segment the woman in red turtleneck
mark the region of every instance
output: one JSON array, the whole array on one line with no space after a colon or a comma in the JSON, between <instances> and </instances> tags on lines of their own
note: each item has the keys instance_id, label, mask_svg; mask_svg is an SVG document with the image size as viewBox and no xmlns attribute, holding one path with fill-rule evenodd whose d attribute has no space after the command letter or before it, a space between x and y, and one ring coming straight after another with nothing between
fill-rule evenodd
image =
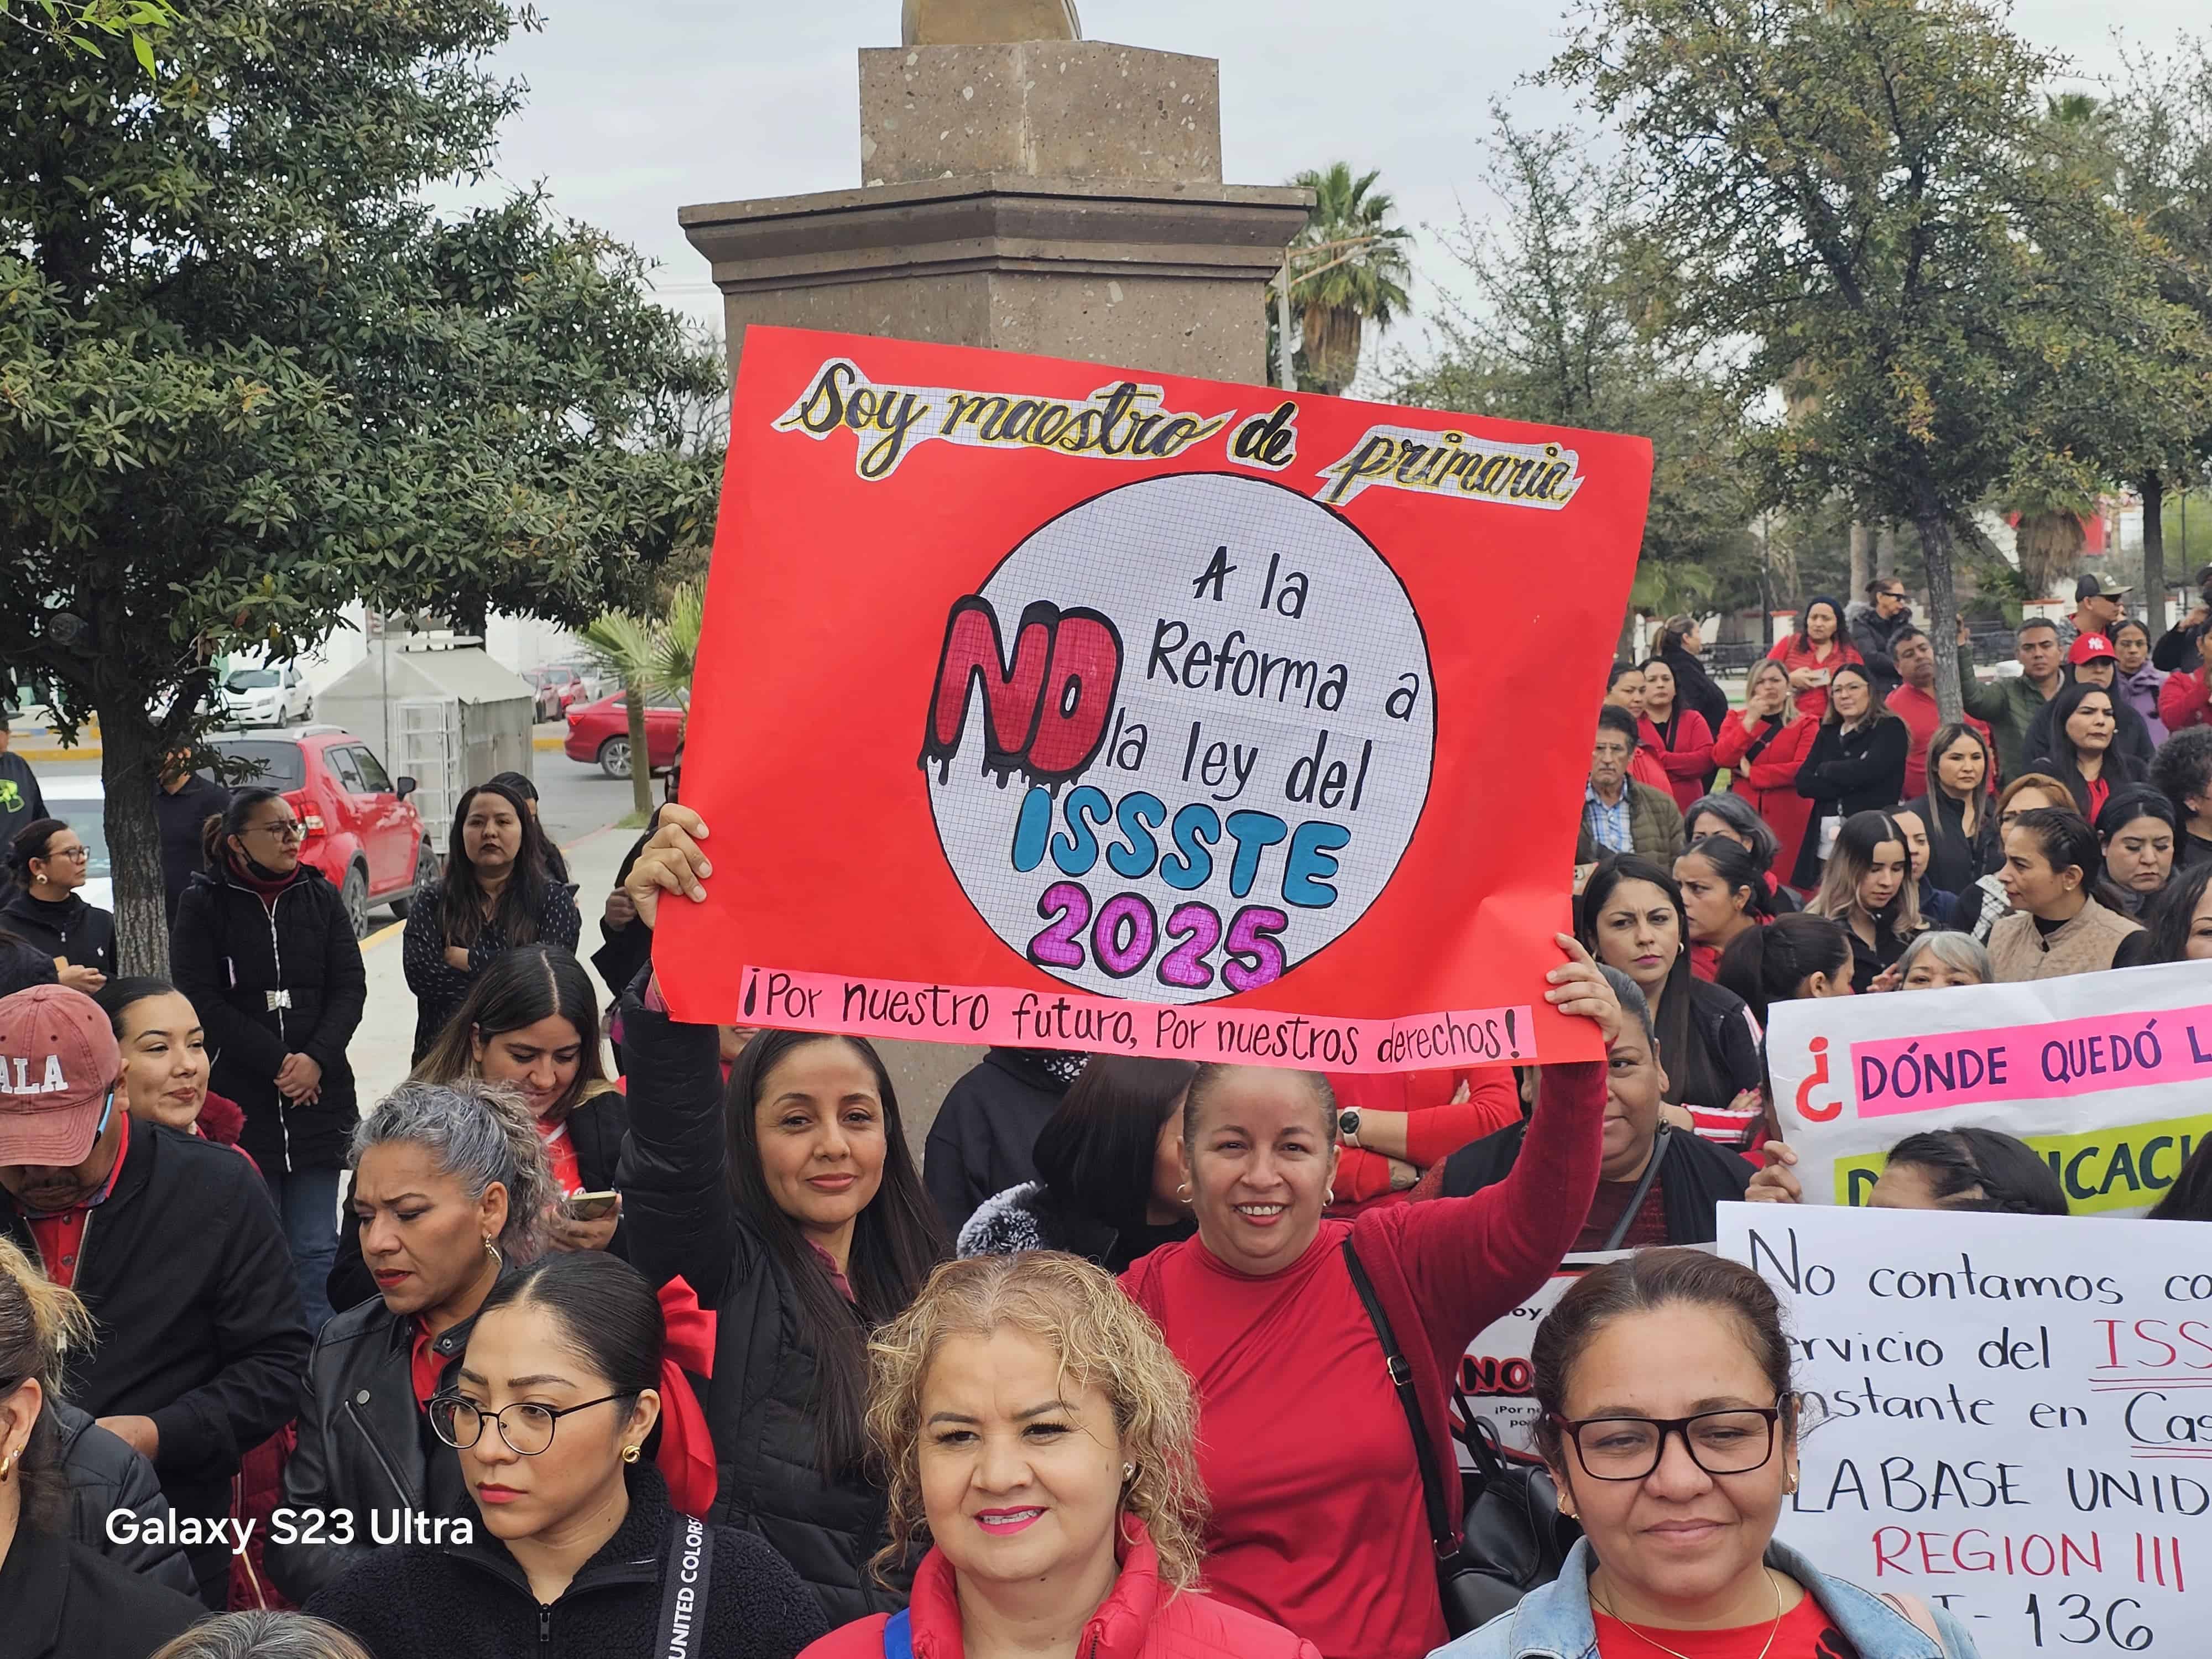
<instances>
[{"instance_id":1,"label":"woman in red turtleneck","mask_svg":"<svg viewBox=\"0 0 2212 1659\"><path fill-rule=\"evenodd\" d=\"M1603 1062L1547 1066L1527 1140L1534 1150L1505 1182L1462 1201L1373 1208L1351 1222L1323 1218L1338 1158L1331 1092L1319 1073L1243 1067L1203 1066L1187 1095L1183 1134L1197 1237L1154 1251L1124 1274L1123 1285L1159 1325L1201 1399L1200 1467L1212 1504L1206 1576L1213 1595L1310 1638L1329 1659L1417 1659L1447 1639L1413 1445L1343 1252L1350 1239L1413 1372L1438 1468L1455 1468L1443 1383L1472 1338L1543 1283L1571 1244L1596 1187L1607 1087ZM1607 1044L1619 1031L1621 1008L1584 950L1560 934L1570 963L1551 972L1545 999L1567 1014L1591 1020Z\"/></svg>"}]
</instances>

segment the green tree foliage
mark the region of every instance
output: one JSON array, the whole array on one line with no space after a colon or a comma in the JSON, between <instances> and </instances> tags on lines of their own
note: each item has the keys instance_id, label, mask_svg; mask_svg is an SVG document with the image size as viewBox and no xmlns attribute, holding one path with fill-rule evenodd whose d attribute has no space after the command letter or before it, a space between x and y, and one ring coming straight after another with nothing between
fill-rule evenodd
<instances>
[{"instance_id":1,"label":"green tree foliage","mask_svg":"<svg viewBox=\"0 0 2212 1659\"><path fill-rule=\"evenodd\" d=\"M1566 133L1521 131L1496 107L1490 182L1504 210L1490 226L1465 222L1445 246L1464 270L1473 303L1448 301L1435 321L1440 348L1430 362L1401 370L1394 392L1401 400L1491 416L1645 434L1655 444L1655 482L1632 605L1651 615L1759 604L1760 544L1746 529L1753 508L1736 459L1741 420L1733 387L1694 361L1678 356L1638 325L1646 297L1623 258L1632 204L1626 176L1593 165Z\"/></svg>"},{"instance_id":2,"label":"green tree foliage","mask_svg":"<svg viewBox=\"0 0 2212 1659\"><path fill-rule=\"evenodd\" d=\"M1954 543L1967 513L2034 453L2051 454L2058 400L2089 397L2094 376L2136 342L2169 340L2181 323L2152 278L2141 232L2066 147L2040 93L2057 65L2011 34L1990 7L1964 0L1593 0L1549 77L1582 90L1622 128L1638 185L1635 227L1645 275L1662 297L1652 321L1685 347L1727 356L1747 399L1779 386L1786 411L1750 427L1746 447L1762 501L1787 505L1842 495L1863 521L1910 523L1918 530L1935 623L1954 616ZM1954 718L1957 697L1953 633L1937 625L1938 696Z\"/></svg>"},{"instance_id":3,"label":"green tree foliage","mask_svg":"<svg viewBox=\"0 0 2212 1659\"><path fill-rule=\"evenodd\" d=\"M16 33L26 30L40 34L53 44L92 57L101 56L108 44L125 40L146 76L156 76L156 52L167 30L178 21L179 13L170 0L0 0L0 51L11 50Z\"/></svg>"},{"instance_id":4,"label":"green tree foliage","mask_svg":"<svg viewBox=\"0 0 2212 1659\"><path fill-rule=\"evenodd\" d=\"M355 598L386 611L441 613L471 628L495 607L578 625L645 585L644 568L708 534L720 458L700 440L700 413L723 383L719 358L646 295L640 258L589 228L557 220L535 191L454 217L434 215L419 198L434 180L482 177L520 88L486 72L484 57L532 18L487 0L207 0L164 40L162 72L151 84L128 52L88 55L68 40L27 30L0 64L0 657L51 684L65 727L98 716L125 963L140 972L164 960L151 797L161 754L194 739L212 660L247 646L284 656L325 635Z\"/></svg>"},{"instance_id":5,"label":"green tree foliage","mask_svg":"<svg viewBox=\"0 0 2212 1659\"><path fill-rule=\"evenodd\" d=\"M1366 325L1386 327L1408 307L1410 231L1395 223L1396 203L1389 193L1375 189L1378 170L1355 176L1349 164L1340 161L1322 170L1301 172L1291 183L1316 191L1316 206L1291 251L1293 306L1298 322L1302 383L1310 373L1316 390L1334 395L1342 392L1357 376Z\"/></svg>"}]
</instances>

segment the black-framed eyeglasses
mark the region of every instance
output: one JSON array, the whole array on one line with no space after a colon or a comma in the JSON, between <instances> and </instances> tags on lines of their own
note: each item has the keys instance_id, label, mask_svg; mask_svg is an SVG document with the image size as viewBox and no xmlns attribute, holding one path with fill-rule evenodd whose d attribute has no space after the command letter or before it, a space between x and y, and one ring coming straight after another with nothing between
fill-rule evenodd
<instances>
[{"instance_id":1,"label":"black-framed eyeglasses","mask_svg":"<svg viewBox=\"0 0 2212 1659\"><path fill-rule=\"evenodd\" d=\"M1783 1414L1779 1406L1767 1408L1727 1408L1667 1420L1625 1416L1572 1420L1553 1418L1572 1441L1582 1468L1594 1479L1618 1481L1641 1480L1654 1473L1661 1462L1667 1437L1679 1434L1692 1462L1708 1475L1745 1474L1764 1467L1772 1456L1776 1427Z\"/></svg>"},{"instance_id":2,"label":"black-framed eyeglasses","mask_svg":"<svg viewBox=\"0 0 2212 1659\"><path fill-rule=\"evenodd\" d=\"M433 1429L441 1441L457 1449L466 1449L478 1443L487 1419L495 1422L501 1440L517 1455L534 1457L550 1449L559 1419L601 1405L630 1397L623 1395L612 1395L566 1407L555 1408L532 1402L515 1402L496 1413L487 1413L473 1402L457 1395L435 1395L428 1408Z\"/></svg>"}]
</instances>

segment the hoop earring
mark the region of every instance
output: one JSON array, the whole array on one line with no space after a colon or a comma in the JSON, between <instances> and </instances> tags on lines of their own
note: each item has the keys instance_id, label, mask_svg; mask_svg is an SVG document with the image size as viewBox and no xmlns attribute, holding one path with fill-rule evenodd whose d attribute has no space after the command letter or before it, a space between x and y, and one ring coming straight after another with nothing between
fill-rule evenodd
<instances>
[{"instance_id":1,"label":"hoop earring","mask_svg":"<svg viewBox=\"0 0 2212 1659\"><path fill-rule=\"evenodd\" d=\"M495 1263L503 1267L503 1257L490 1236L485 1236L483 1242L486 1255Z\"/></svg>"},{"instance_id":2,"label":"hoop earring","mask_svg":"<svg viewBox=\"0 0 2212 1659\"><path fill-rule=\"evenodd\" d=\"M634 1465L639 1462L642 1451L639 1445L634 1444L624 1448L621 1455L622 1462L627 1465Z\"/></svg>"},{"instance_id":3,"label":"hoop earring","mask_svg":"<svg viewBox=\"0 0 2212 1659\"><path fill-rule=\"evenodd\" d=\"M13 1451L3 1456L0 1456L0 1485L4 1485L9 1478L15 1455Z\"/></svg>"},{"instance_id":4,"label":"hoop earring","mask_svg":"<svg viewBox=\"0 0 2212 1659\"><path fill-rule=\"evenodd\" d=\"M1332 1205L1336 1202L1333 1185L1325 1190L1325 1206Z\"/></svg>"},{"instance_id":5,"label":"hoop earring","mask_svg":"<svg viewBox=\"0 0 2212 1659\"><path fill-rule=\"evenodd\" d=\"M1192 1203L1192 1194L1188 1181L1178 1184L1175 1193L1179 1201L1187 1205Z\"/></svg>"}]
</instances>

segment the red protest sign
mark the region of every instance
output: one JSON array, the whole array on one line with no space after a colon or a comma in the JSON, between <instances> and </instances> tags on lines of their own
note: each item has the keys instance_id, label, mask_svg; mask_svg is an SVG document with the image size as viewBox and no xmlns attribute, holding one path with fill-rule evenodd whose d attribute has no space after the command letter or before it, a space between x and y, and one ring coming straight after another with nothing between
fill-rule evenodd
<instances>
[{"instance_id":1,"label":"red protest sign","mask_svg":"<svg viewBox=\"0 0 2212 1659\"><path fill-rule=\"evenodd\" d=\"M688 738L684 796L711 827L709 901L664 907L655 957L672 1007L686 1019L1364 1071L1593 1054L1588 1030L1540 1002L1541 973L1556 963L1595 712L1641 537L1652 463L1646 441L965 349L756 326L745 340Z\"/></svg>"}]
</instances>

